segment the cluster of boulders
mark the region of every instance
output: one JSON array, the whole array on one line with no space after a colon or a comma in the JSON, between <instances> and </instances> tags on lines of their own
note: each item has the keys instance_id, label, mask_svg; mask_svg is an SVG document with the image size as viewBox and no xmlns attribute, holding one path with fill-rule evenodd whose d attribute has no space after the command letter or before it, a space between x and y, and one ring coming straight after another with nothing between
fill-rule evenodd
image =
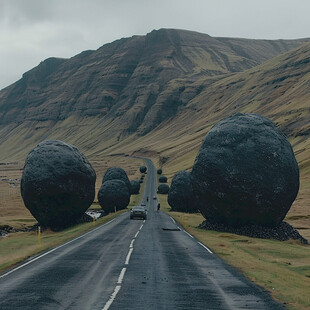
<instances>
[{"instance_id":1,"label":"cluster of boulders","mask_svg":"<svg viewBox=\"0 0 310 310\"><path fill-rule=\"evenodd\" d=\"M256 114L238 114L231 116L221 121L214 126L205 137L196 159L191 173L181 172L175 175L172 181L168 197L168 202L174 210L185 210L189 204L199 210L209 223L219 224L231 227L242 227L252 225L263 227L275 227L280 225L296 197L299 189L299 168L290 143L277 127L268 119Z\"/></svg>"},{"instance_id":2,"label":"cluster of boulders","mask_svg":"<svg viewBox=\"0 0 310 310\"><path fill-rule=\"evenodd\" d=\"M157 170L157 174L160 175L158 179L158 182L162 184L159 184L157 191L158 194L168 194L170 188L168 184L167 185L168 178L166 176L162 175L162 170L161 168Z\"/></svg>"},{"instance_id":3,"label":"cluster of boulders","mask_svg":"<svg viewBox=\"0 0 310 310\"><path fill-rule=\"evenodd\" d=\"M130 196L132 191L131 184L126 173L122 168L118 167L110 167L106 172L103 178L101 186L98 193L98 201L103 210L108 214L108 213L124 209L127 207L130 201Z\"/></svg>"},{"instance_id":4,"label":"cluster of boulders","mask_svg":"<svg viewBox=\"0 0 310 310\"><path fill-rule=\"evenodd\" d=\"M96 174L91 165L85 157L75 146L56 140L42 142L28 154L25 163L21 181L21 192L25 205L31 213L41 225L48 227L54 230L59 230L74 224L78 221L93 202L95 194L95 188Z\"/></svg>"}]
</instances>

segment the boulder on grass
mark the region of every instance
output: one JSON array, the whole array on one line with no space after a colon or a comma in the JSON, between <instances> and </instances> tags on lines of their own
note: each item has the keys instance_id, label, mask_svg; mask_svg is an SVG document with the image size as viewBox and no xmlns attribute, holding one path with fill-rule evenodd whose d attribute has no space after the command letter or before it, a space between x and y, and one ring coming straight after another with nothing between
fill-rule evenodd
<instances>
[{"instance_id":1,"label":"boulder on grass","mask_svg":"<svg viewBox=\"0 0 310 310\"><path fill-rule=\"evenodd\" d=\"M133 180L130 181L131 185L131 194L135 194L133 195L139 194L140 186L140 185L139 181Z\"/></svg>"},{"instance_id":2,"label":"boulder on grass","mask_svg":"<svg viewBox=\"0 0 310 310\"><path fill-rule=\"evenodd\" d=\"M145 166L141 166L140 169L141 174L142 173L146 173L147 169L147 167Z\"/></svg>"},{"instance_id":3,"label":"boulder on grass","mask_svg":"<svg viewBox=\"0 0 310 310\"><path fill-rule=\"evenodd\" d=\"M157 172L158 175L161 175L162 173L162 169L158 169Z\"/></svg>"},{"instance_id":4,"label":"boulder on grass","mask_svg":"<svg viewBox=\"0 0 310 310\"><path fill-rule=\"evenodd\" d=\"M160 184L158 187L157 193L160 194L168 194L169 190L169 185L167 184Z\"/></svg>"},{"instance_id":5,"label":"boulder on grass","mask_svg":"<svg viewBox=\"0 0 310 310\"><path fill-rule=\"evenodd\" d=\"M191 213L198 212L197 205L196 197L195 197L193 189L191 173L187 171L179 171L173 176L170 188L168 195L168 202L171 207L172 212L173 211L186 212Z\"/></svg>"},{"instance_id":6,"label":"boulder on grass","mask_svg":"<svg viewBox=\"0 0 310 310\"><path fill-rule=\"evenodd\" d=\"M130 193L125 183L121 180L117 180L109 180L104 182L101 186L98 193L98 199L99 203L102 208L107 214L116 210L120 210L125 209L128 205L130 201Z\"/></svg>"},{"instance_id":7,"label":"boulder on grass","mask_svg":"<svg viewBox=\"0 0 310 310\"><path fill-rule=\"evenodd\" d=\"M167 183L167 177L165 176L160 176L158 180L159 180L160 183Z\"/></svg>"},{"instance_id":8,"label":"boulder on grass","mask_svg":"<svg viewBox=\"0 0 310 310\"><path fill-rule=\"evenodd\" d=\"M103 178L102 183L109 180L121 180L125 183L128 188L129 192L131 192L131 185L129 179L125 170L119 167L110 167L106 172Z\"/></svg>"},{"instance_id":9,"label":"boulder on grass","mask_svg":"<svg viewBox=\"0 0 310 310\"><path fill-rule=\"evenodd\" d=\"M83 154L74 146L57 140L53 140L42 142L28 154L25 163L21 181L21 193L26 207L42 226L49 227L53 230L59 230L74 224L84 213L92 203L95 195L95 187L96 175L94 170Z\"/></svg>"},{"instance_id":10,"label":"boulder on grass","mask_svg":"<svg viewBox=\"0 0 310 310\"><path fill-rule=\"evenodd\" d=\"M200 204L199 209L206 219L213 222L222 223L237 227L254 224L264 226L275 226L281 223L296 197L299 189L299 169L291 145L277 127L267 118L254 114L236 114L221 121L213 127L205 137L193 167L192 172L194 190L199 198Z\"/></svg>"}]
</instances>

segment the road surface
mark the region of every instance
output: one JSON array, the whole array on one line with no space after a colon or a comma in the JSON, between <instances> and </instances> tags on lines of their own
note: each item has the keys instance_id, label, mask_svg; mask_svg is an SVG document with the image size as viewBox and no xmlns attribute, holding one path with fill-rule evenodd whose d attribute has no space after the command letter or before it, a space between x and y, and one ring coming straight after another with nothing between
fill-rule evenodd
<instances>
[{"instance_id":1,"label":"road surface","mask_svg":"<svg viewBox=\"0 0 310 310\"><path fill-rule=\"evenodd\" d=\"M175 309L256 309L285 309L282 305L273 301L269 294L250 282L237 271L223 262L207 247L203 245L177 225L171 217L161 211L157 212L157 200L152 199L156 192L156 171L151 161L147 159L148 173L143 201L147 203L148 217L146 221L129 219L129 213L122 214L112 221L72 241L25 262L18 267L0 276L0 309L82 309L103 310L142 309L146 310ZM149 201L145 201L148 195Z\"/></svg>"}]
</instances>

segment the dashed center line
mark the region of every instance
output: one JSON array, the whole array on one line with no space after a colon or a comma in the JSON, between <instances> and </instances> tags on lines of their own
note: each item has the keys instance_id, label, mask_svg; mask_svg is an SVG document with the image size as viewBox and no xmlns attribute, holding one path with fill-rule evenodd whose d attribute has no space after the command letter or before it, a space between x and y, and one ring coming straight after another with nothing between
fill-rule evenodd
<instances>
[{"instance_id":1,"label":"dashed center line","mask_svg":"<svg viewBox=\"0 0 310 310\"><path fill-rule=\"evenodd\" d=\"M114 291L107 302L102 310L108 310L112 304L121 288L121 285L123 281L127 268L127 267L122 268L122 269L118 278L117 284ZM125 261L125 265L129 265L129 261L133 251L133 246L134 242L137 237L143 226L144 225L142 224L132 240L131 241L129 248L129 252L128 253Z\"/></svg>"},{"instance_id":2,"label":"dashed center line","mask_svg":"<svg viewBox=\"0 0 310 310\"><path fill-rule=\"evenodd\" d=\"M123 280L125 273L127 269L125 266L121 271L121 272L118 279L117 284L121 284Z\"/></svg>"},{"instance_id":3,"label":"dashed center line","mask_svg":"<svg viewBox=\"0 0 310 310\"><path fill-rule=\"evenodd\" d=\"M118 285L115 288L115 289L113 293L103 309L101 310L108 310L111 305L113 302L121 287L122 286Z\"/></svg>"},{"instance_id":4,"label":"dashed center line","mask_svg":"<svg viewBox=\"0 0 310 310\"><path fill-rule=\"evenodd\" d=\"M125 265L128 265L129 263L130 258L133 251L133 247L132 249L131 247L128 253L126 258Z\"/></svg>"}]
</instances>

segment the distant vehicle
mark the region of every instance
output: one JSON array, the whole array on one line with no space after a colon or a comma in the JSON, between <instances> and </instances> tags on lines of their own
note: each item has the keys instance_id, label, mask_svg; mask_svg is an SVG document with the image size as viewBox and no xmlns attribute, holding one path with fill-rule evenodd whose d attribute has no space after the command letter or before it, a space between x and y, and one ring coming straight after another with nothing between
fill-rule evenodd
<instances>
[{"instance_id":1,"label":"distant vehicle","mask_svg":"<svg viewBox=\"0 0 310 310\"><path fill-rule=\"evenodd\" d=\"M141 218L145 220L147 217L147 212L144 206L135 206L135 208L134 206L130 212L130 219L139 218Z\"/></svg>"},{"instance_id":2,"label":"distant vehicle","mask_svg":"<svg viewBox=\"0 0 310 310\"><path fill-rule=\"evenodd\" d=\"M146 208L146 204L143 202L139 205Z\"/></svg>"},{"instance_id":3,"label":"distant vehicle","mask_svg":"<svg viewBox=\"0 0 310 310\"><path fill-rule=\"evenodd\" d=\"M155 196L153 196L153 199L156 200L158 198Z\"/></svg>"}]
</instances>

